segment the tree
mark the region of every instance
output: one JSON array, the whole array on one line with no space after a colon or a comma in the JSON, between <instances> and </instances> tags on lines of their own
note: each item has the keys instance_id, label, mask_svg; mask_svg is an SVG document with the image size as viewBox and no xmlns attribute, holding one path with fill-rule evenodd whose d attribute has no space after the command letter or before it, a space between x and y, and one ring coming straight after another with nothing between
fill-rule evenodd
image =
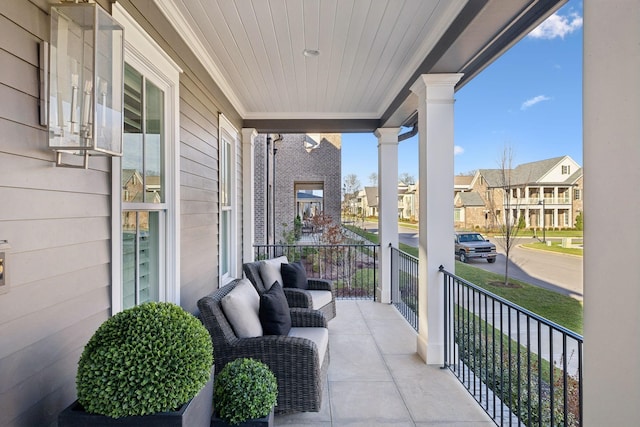
<instances>
[{"instance_id":1,"label":"tree","mask_svg":"<svg viewBox=\"0 0 640 427\"><path fill-rule=\"evenodd\" d=\"M583 229L583 212L579 212L577 216L576 217L574 226L576 230L582 231Z\"/></svg>"},{"instance_id":2,"label":"tree","mask_svg":"<svg viewBox=\"0 0 640 427\"><path fill-rule=\"evenodd\" d=\"M407 185L411 185L415 184L415 177L412 175L406 172L405 172L399 175L399 181L402 182Z\"/></svg>"},{"instance_id":3,"label":"tree","mask_svg":"<svg viewBox=\"0 0 640 427\"><path fill-rule=\"evenodd\" d=\"M361 188L361 184L356 174L349 174L344 177L343 187L345 195L345 200L349 196L355 196L360 189Z\"/></svg>"},{"instance_id":4,"label":"tree","mask_svg":"<svg viewBox=\"0 0 640 427\"><path fill-rule=\"evenodd\" d=\"M344 202L344 212L349 214L354 215L353 206L351 206L351 201L357 197L357 194L361 187L361 184L356 174L349 174L345 176L343 184Z\"/></svg>"},{"instance_id":5,"label":"tree","mask_svg":"<svg viewBox=\"0 0 640 427\"><path fill-rule=\"evenodd\" d=\"M369 184L372 186L377 186L378 184L378 177L377 173L373 172L369 175L368 180L369 178Z\"/></svg>"},{"instance_id":6,"label":"tree","mask_svg":"<svg viewBox=\"0 0 640 427\"><path fill-rule=\"evenodd\" d=\"M504 276L504 284L508 286L508 277L510 254L517 237L519 233L523 228L524 221L519 218L520 214L520 197L516 197L518 186L514 179L512 166L513 162L513 149L509 146L505 146L500 160L499 177L499 185L503 198L503 215L498 215L496 209L491 210L499 227L501 235L497 237L497 241L504 250L506 258Z\"/></svg>"}]
</instances>

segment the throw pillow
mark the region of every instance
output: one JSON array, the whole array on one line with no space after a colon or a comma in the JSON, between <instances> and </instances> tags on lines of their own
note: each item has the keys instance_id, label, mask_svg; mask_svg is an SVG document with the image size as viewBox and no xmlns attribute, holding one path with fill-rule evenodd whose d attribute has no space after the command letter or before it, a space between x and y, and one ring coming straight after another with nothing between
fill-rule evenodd
<instances>
[{"instance_id":1,"label":"throw pillow","mask_svg":"<svg viewBox=\"0 0 640 427\"><path fill-rule=\"evenodd\" d=\"M259 317L261 322L264 335L288 335L291 328L291 317L288 304L282 286L276 281L269 289L261 295L260 300Z\"/></svg>"},{"instance_id":2,"label":"throw pillow","mask_svg":"<svg viewBox=\"0 0 640 427\"><path fill-rule=\"evenodd\" d=\"M221 303L223 311L234 331L239 338L245 338L261 336L263 335L262 325L259 317L260 297L251 283L248 279L240 279L234 289L222 298Z\"/></svg>"},{"instance_id":3,"label":"throw pillow","mask_svg":"<svg viewBox=\"0 0 640 427\"><path fill-rule=\"evenodd\" d=\"M295 263L284 264L286 263L281 264L281 274L283 279L283 283L284 287L289 288L293 288L308 289L308 285L306 273L305 269L301 262L293 262Z\"/></svg>"}]
</instances>

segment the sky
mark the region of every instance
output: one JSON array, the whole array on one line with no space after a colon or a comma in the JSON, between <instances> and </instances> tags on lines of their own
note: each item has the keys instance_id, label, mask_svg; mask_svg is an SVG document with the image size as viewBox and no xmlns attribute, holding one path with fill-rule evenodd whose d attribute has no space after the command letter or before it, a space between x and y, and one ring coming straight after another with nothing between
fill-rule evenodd
<instances>
[{"instance_id":1,"label":"sky","mask_svg":"<svg viewBox=\"0 0 640 427\"><path fill-rule=\"evenodd\" d=\"M571 0L463 87L456 92L454 112L455 174L466 174L479 169L498 168L505 147L511 147L513 168L519 164L567 155L582 166L582 0ZM371 185L369 178L372 173L377 173L377 140L373 134L346 134L342 135L342 176L356 174L362 186ZM407 173L418 179L418 135L399 143L399 174Z\"/></svg>"}]
</instances>

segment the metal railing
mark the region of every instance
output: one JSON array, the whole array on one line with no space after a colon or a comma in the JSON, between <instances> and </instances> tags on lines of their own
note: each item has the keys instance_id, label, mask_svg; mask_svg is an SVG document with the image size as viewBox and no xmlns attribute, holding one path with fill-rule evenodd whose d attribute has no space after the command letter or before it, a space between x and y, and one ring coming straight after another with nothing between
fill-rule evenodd
<instances>
[{"instance_id":1,"label":"metal railing","mask_svg":"<svg viewBox=\"0 0 640 427\"><path fill-rule=\"evenodd\" d=\"M299 243L299 244L254 245L256 260L272 258L285 255L289 262L301 261L304 266L308 278L321 278L333 280L337 299L368 299L375 300L375 291L378 284L378 263L379 245L362 243L358 244L340 244L332 245Z\"/></svg>"},{"instance_id":2,"label":"metal railing","mask_svg":"<svg viewBox=\"0 0 640 427\"><path fill-rule=\"evenodd\" d=\"M583 337L541 317L446 271L441 267L444 279L445 317L444 325L445 343L445 366L451 370L491 417L497 425L554 426L582 426L582 379Z\"/></svg>"},{"instance_id":3,"label":"metal railing","mask_svg":"<svg viewBox=\"0 0 640 427\"><path fill-rule=\"evenodd\" d=\"M418 315L419 311L418 300L418 259L396 248L390 246L391 254L391 300L394 305L417 332L418 329Z\"/></svg>"},{"instance_id":4,"label":"metal railing","mask_svg":"<svg viewBox=\"0 0 640 427\"><path fill-rule=\"evenodd\" d=\"M528 205L538 206L544 199L545 205L567 205L572 203L572 198L568 196L550 197L546 197L542 198L538 197L523 197L519 198L511 197L510 199L510 203L512 207L519 206L523 208Z\"/></svg>"}]
</instances>

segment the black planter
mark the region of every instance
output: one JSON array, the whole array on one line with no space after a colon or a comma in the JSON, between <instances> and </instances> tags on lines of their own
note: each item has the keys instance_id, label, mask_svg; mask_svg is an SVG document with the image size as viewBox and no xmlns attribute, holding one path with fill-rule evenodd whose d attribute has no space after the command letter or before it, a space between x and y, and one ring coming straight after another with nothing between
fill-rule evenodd
<instances>
[{"instance_id":1,"label":"black planter","mask_svg":"<svg viewBox=\"0 0 640 427\"><path fill-rule=\"evenodd\" d=\"M117 418L112 418L104 415L92 414L85 412L81 405L76 401L60 413L58 420L58 427L109 427L113 426L140 427L210 427L213 407L212 403L213 395L213 370L211 378L195 397L176 411L159 413L143 416L132 416Z\"/></svg>"},{"instance_id":2,"label":"black planter","mask_svg":"<svg viewBox=\"0 0 640 427\"><path fill-rule=\"evenodd\" d=\"M258 419L248 420L242 423L235 425L229 424L225 421L219 418L214 415L211 419L211 427L269 427L273 426L274 418L274 410L272 409L270 413L266 416Z\"/></svg>"}]
</instances>

